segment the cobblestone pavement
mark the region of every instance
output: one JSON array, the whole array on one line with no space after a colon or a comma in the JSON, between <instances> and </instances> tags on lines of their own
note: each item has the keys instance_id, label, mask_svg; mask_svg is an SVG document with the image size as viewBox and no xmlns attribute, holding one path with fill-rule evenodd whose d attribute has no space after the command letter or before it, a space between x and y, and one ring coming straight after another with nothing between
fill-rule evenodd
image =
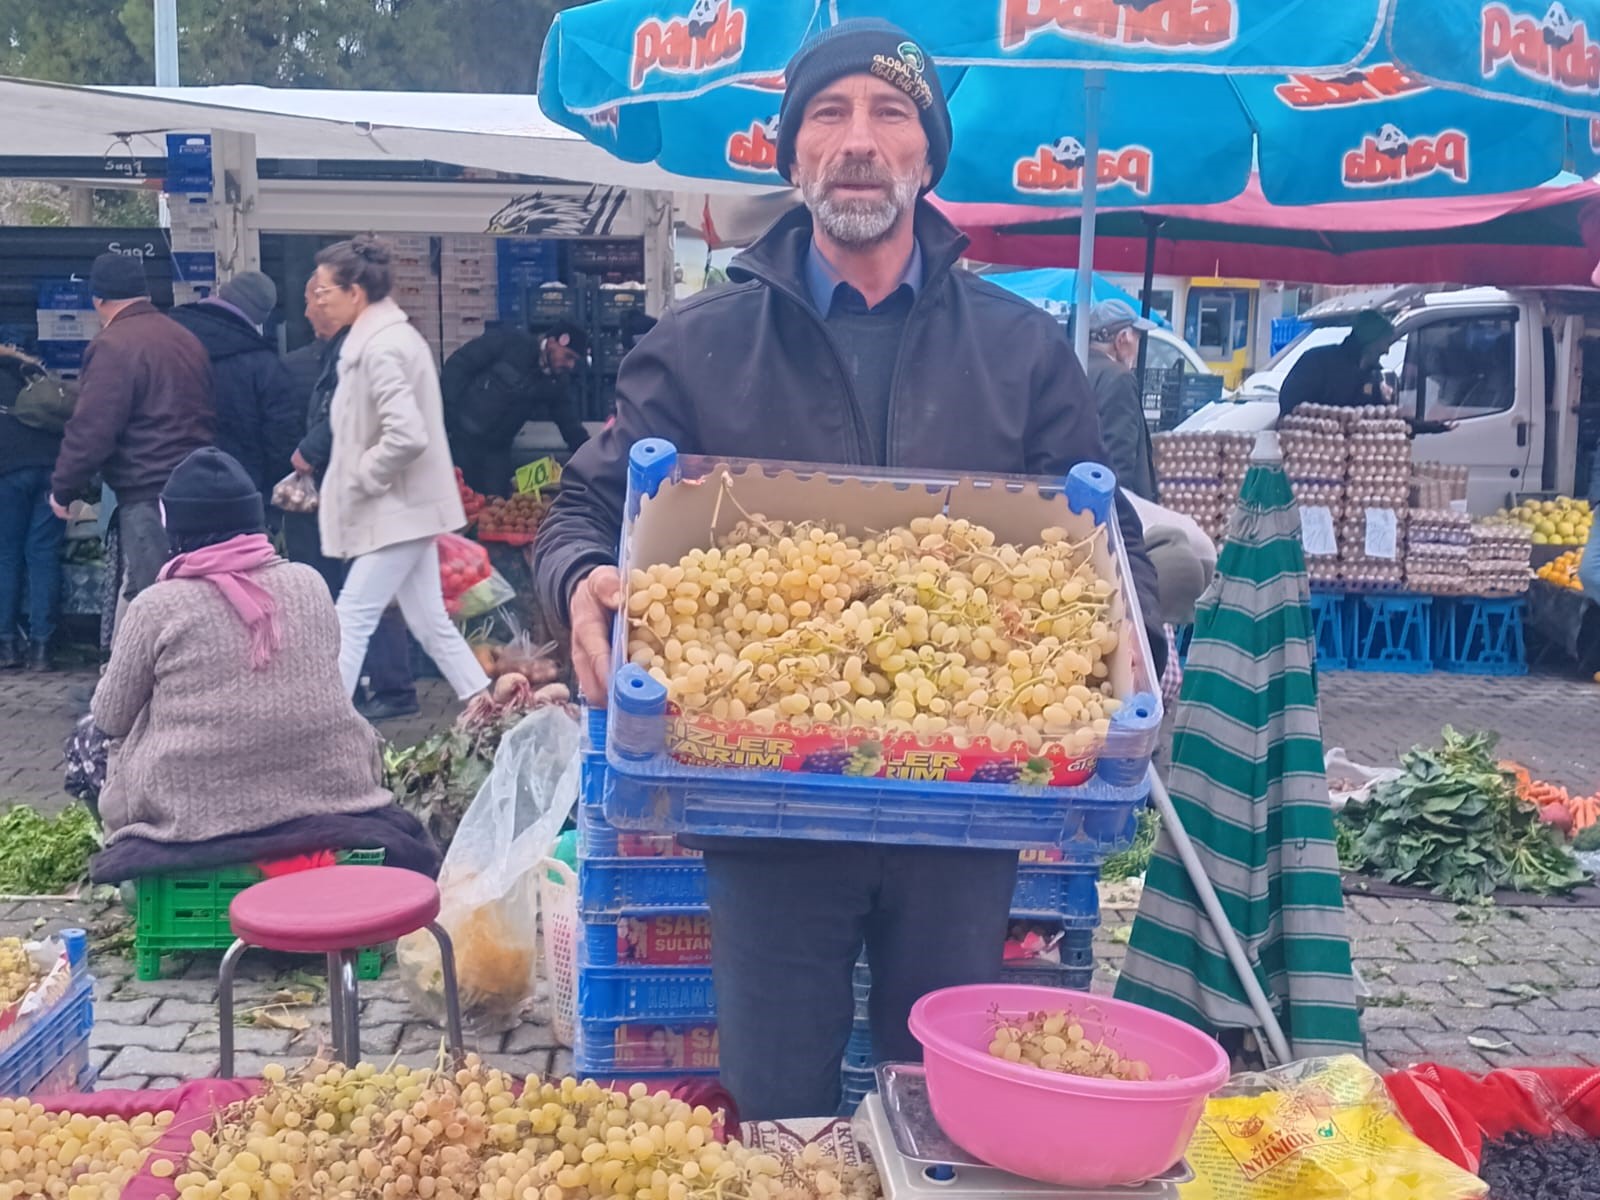
<instances>
[{"instance_id":1,"label":"cobblestone pavement","mask_svg":"<svg viewBox=\"0 0 1600 1200\"><path fill-rule=\"evenodd\" d=\"M1600 1063L1600 911L1585 909L1462 910L1440 903L1353 898L1348 908L1356 963L1372 993L1364 1018L1373 1064L1394 1067L1428 1059L1477 1070L1518 1063ZM1322 678L1325 738L1361 763L1384 764L1414 743L1435 740L1441 724L1499 729L1504 753L1525 762L1538 776L1589 792L1600 782L1600 687L1546 675L1515 680L1330 673ZM102 947L91 956L98 984L94 1055L103 1086L156 1086L212 1072L217 1066L216 955L167 959L168 977L150 983L133 979L131 962ZM43 676L0 675L0 802L22 800L52 810L63 803L58 762L61 742L93 679L92 671ZM328 1038L325 999L279 1011L309 1023L305 1031L271 1028L253 1013L282 993L306 990L320 973L289 959L251 953L240 966L236 1047L240 1073L257 1071L268 1058L308 1057ZM362 984L363 1049L369 1055L420 1064L438 1055L441 1032L413 1012L392 962L379 981ZM474 1046L517 1072L570 1070L570 1054L555 1045L543 1000L531 1020L507 1034L474 1040ZM106 922L104 903L0 900L0 933L23 933ZM1096 988L1109 991L1137 901L1134 888L1108 889L1097 952L1101 966ZM424 712L383 731L403 744L448 722L455 706L442 683L423 683Z\"/></svg>"}]
</instances>

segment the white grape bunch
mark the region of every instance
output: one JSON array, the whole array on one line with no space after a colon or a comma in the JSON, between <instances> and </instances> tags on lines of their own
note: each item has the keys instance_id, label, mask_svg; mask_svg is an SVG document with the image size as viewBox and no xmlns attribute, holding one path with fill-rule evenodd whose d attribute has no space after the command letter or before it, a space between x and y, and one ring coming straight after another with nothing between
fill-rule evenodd
<instances>
[{"instance_id":1,"label":"white grape bunch","mask_svg":"<svg viewBox=\"0 0 1600 1200\"><path fill-rule=\"evenodd\" d=\"M1105 528L1075 542L1060 528L1045 529L1033 546L1002 543L985 526L936 514L865 538L819 522L778 522L752 513L709 549L693 549L676 562L633 569L628 577L629 659L660 681L681 713L804 730L861 728L927 737L947 735L960 747L981 738L1000 751L1059 744L1069 752L1085 752L1105 733L1119 705L1110 683L1111 657L1120 642L1114 614L1117 587L1096 572L1095 555Z\"/></svg>"},{"instance_id":2,"label":"white grape bunch","mask_svg":"<svg viewBox=\"0 0 1600 1200\"><path fill-rule=\"evenodd\" d=\"M1149 1063L1123 1057L1109 1042L1090 1039L1078 1019L1070 1012L1034 1012L1018 1016L996 1016L988 1052L994 1057L1056 1073L1128 1081L1144 1081L1151 1077Z\"/></svg>"},{"instance_id":3,"label":"white grape bunch","mask_svg":"<svg viewBox=\"0 0 1600 1200\"><path fill-rule=\"evenodd\" d=\"M26 1099L0 1099L0 1200L37 1200L40 1196L68 1200L116 1200L145 1163L150 1146L161 1137L175 1115L170 1111L140 1114L129 1119L105 1118L70 1112L52 1113Z\"/></svg>"}]
</instances>

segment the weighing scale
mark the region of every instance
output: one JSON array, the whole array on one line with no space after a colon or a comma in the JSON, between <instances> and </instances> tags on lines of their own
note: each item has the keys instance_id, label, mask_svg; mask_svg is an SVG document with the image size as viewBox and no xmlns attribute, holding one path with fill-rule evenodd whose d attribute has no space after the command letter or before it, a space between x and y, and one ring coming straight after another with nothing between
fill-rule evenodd
<instances>
[{"instance_id":1,"label":"weighing scale","mask_svg":"<svg viewBox=\"0 0 1600 1200\"><path fill-rule=\"evenodd\" d=\"M1076 1189L1025 1179L976 1161L947 1137L933 1117L922 1066L911 1064L882 1064L877 1067L878 1092L867 1095L852 1121L855 1140L866 1148L878 1171L886 1200L1150 1200L1179 1200L1179 1185L1195 1178L1183 1162L1159 1178L1140 1184L1103 1189Z\"/></svg>"}]
</instances>

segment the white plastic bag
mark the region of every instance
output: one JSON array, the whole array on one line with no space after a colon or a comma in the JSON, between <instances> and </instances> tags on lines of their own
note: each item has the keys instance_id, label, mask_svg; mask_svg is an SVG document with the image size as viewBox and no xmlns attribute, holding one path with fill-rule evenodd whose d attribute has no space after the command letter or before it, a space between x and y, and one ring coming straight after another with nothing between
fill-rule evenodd
<instances>
[{"instance_id":1,"label":"white plastic bag","mask_svg":"<svg viewBox=\"0 0 1600 1200\"><path fill-rule=\"evenodd\" d=\"M314 513L319 505L319 493L314 480L310 475L292 472L277 483L271 492L271 504L283 511L293 513Z\"/></svg>"},{"instance_id":2,"label":"white plastic bag","mask_svg":"<svg viewBox=\"0 0 1600 1200\"><path fill-rule=\"evenodd\" d=\"M517 1025L534 999L538 970L536 915L541 860L549 853L579 794L579 724L559 707L533 711L505 735L497 751L492 771L467 809L446 854L439 879L442 924L453 941L464 1027L478 1035L503 1032ZM397 955L403 979L419 1010L440 1024L444 1014L442 970L433 937L423 930L400 940Z\"/></svg>"},{"instance_id":3,"label":"white plastic bag","mask_svg":"<svg viewBox=\"0 0 1600 1200\"><path fill-rule=\"evenodd\" d=\"M1325 752L1325 773L1329 794L1330 806L1335 813L1340 812L1350 803L1364 804L1378 785L1398 779L1403 773L1400 769L1368 767L1351 761L1342 747L1334 747Z\"/></svg>"}]
</instances>

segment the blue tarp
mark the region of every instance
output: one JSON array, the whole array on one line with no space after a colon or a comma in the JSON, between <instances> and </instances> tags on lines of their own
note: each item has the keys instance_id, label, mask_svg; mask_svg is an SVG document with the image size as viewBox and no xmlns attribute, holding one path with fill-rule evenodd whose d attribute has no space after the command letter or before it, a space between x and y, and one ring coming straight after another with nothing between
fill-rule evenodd
<instances>
[{"instance_id":1,"label":"blue tarp","mask_svg":"<svg viewBox=\"0 0 1600 1200\"><path fill-rule=\"evenodd\" d=\"M987 273L983 276L986 280L1061 315L1069 313L1076 297L1077 272L1070 269L1047 268L1010 272ZM1139 299L1097 273L1092 280L1091 295L1092 303L1115 299L1123 300L1137 312L1140 308ZM1151 313L1151 320L1163 327L1170 326L1158 313Z\"/></svg>"}]
</instances>

